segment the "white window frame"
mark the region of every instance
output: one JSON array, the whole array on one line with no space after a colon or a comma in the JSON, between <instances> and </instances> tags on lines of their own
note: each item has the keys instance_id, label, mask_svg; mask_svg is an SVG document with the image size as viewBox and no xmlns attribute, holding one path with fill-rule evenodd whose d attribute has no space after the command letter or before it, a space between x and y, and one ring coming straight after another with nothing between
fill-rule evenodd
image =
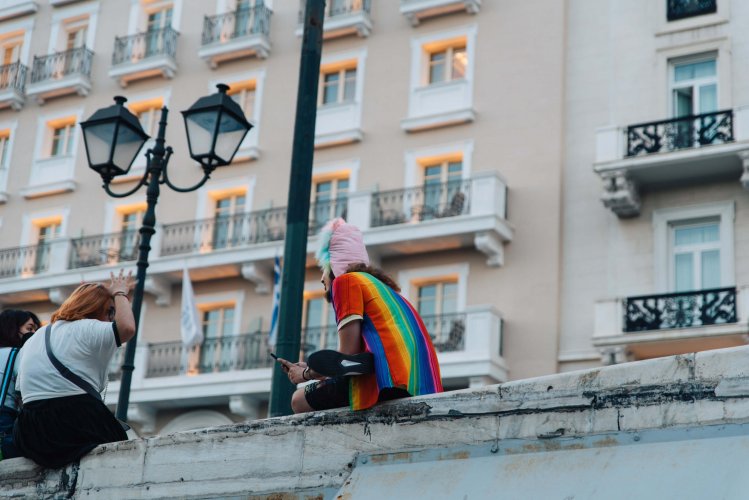
<instances>
[{"instance_id":1,"label":"white window frame","mask_svg":"<svg viewBox=\"0 0 749 500\"><path fill-rule=\"evenodd\" d=\"M254 191L256 183L256 178L254 177L248 177L229 179L222 181L210 183L210 189L204 188L198 191L200 193L197 201L196 220L208 219L215 217L215 202L217 193L228 191L243 189L245 190L245 204L243 213L249 213L252 211Z\"/></svg>"},{"instance_id":2,"label":"white window frame","mask_svg":"<svg viewBox=\"0 0 749 500\"><path fill-rule=\"evenodd\" d=\"M478 27L473 25L411 38L411 73L410 92L414 91L418 88L436 85L444 85L465 80L472 90L475 70L475 49ZM445 40L455 39L461 37L466 37L466 53L468 61L465 78L460 80L448 80L438 83L429 84L429 57L431 53L424 48L427 45Z\"/></svg>"},{"instance_id":3,"label":"white window frame","mask_svg":"<svg viewBox=\"0 0 749 500\"><path fill-rule=\"evenodd\" d=\"M209 294L204 294L196 295L195 300L196 308L201 314L201 329L202 327L202 314L203 310L201 306L205 307L207 304L216 303L224 303L233 302L235 305L235 311L233 323L233 327L234 335L240 335L245 332L241 332L242 317L242 313L245 300L245 291L241 290Z\"/></svg>"},{"instance_id":4,"label":"white window frame","mask_svg":"<svg viewBox=\"0 0 749 500\"><path fill-rule=\"evenodd\" d=\"M34 19L27 20L10 23L3 23L2 28L2 32L0 36L20 31L23 31L23 40L19 56L19 59L22 64L29 66L29 62L31 54L31 47L32 33L34 26Z\"/></svg>"},{"instance_id":5,"label":"white window frame","mask_svg":"<svg viewBox=\"0 0 749 500\"><path fill-rule=\"evenodd\" d=\"M148 14L152 11L157 10L168 5L172 5L172 12L171 27L179 33L180 29L183 7L183 0L131 0L131 7L128 28L128 36L146 31Z\"/></svg>"},{"instance_id":6,"label":"white window frame","mask_svg":"<svg viewBox=\"0 0 749 500\"><path fill-rule=\"evenodd\" d=\"M84 16L88 17L86 24L87 29L85 46L91 49L94 47L100 2L99 1L80 5L76 5L59 9L53 13L48 46L48 55L60 51L65 50L66 36L65 24L70 20Z\"/></svg>"},{"instance_id":7,"label":"white window frame","mask_svg":"<svg viewBox=\"0 0 749 500\"><path fill-rule=\"evenodd\" d=\"M323 55L320 66L320 72L318 76L322 82L323 67L334 65L349 60L356 60L356 77L355 96L353 101L346 101L322 105L322 86L320 86L320 91L317 97L318 107L323 109L335 106L342 106L354 104L360 105L363 99L365 67L367 56L367 52L366 47L358 50L334 53L327 55Z\"/></svg>"},{"instance_id":8,"label":"white window frame","mask_svg":"<svg viewBox=\"0 0 749 500\"><path fill-rule=\"evenodd\" d=\"M699 114L699 92L694 92L701 86L707 84L715 84L716 88L716 103L720 103L720 85L718 71L718 58L717 53L711 52L680 58L676 58L669 60L669 93L670 107L669 116L676 117L674 90L681 88L691 87L693 90L692 100L693 114ZM688 84L684 82L677 84L675 81L675 72L676 66L686 64L710 61L711 60L715 61L716 70L716 74L711 77L690 80Z\"/></svg>"},{"instance_id":9,"label":"white window frame","mask_svg":"<svg viewBox=\"0 0 749 500\"><path fill-rule=\"evenodd\" d=\"M726 287L735 286L734 224L735 220L735 205L733 201L725 201L708 204L660 209L653 211L654 250L654 271L655 283L658 293L669 293L673 291L674 278L672 242L673 226L682 223L713 218L719 220L721 267L720 287Z\"/></svg>"},{"instance_id":10,"label":"white window frame","mask_svg":"<svg viewBox=\"0 0 749 500\"><path fill-rule=\"evenodd\" d=\"M145 194L139 193L125 199L117 199L108 201L105 208L105 219L104 223L103 234L110 234L118 232L121 230L121 223L120 219L123 212L120 208L136 205L141 205L147 202Z\"/></svg>"},{"instance_id":11,"label":"white window frame","mask_svg":"<svg viewBox=\"0 0 749 500\"><path fill-rule=\"evenodd\" d=\"M22 220L22 224L20 246L27 246L36 244L36 240L38 231L35 229L39 227L33 222L42 219L47 219L57 217L61 217L60 238L65 238L68 233L68 227L70 208L65 206L46 209L24 214Z\"/></svg>"},{"instance_id":12,"label":"white window frame","mask_svg":"<svg viewBox=\"0 0 749 500\"><path fill-rule=\"evenodd\" d=\"M470 269L469 263L466 262L457 264L419 268L406 270L399 272L397 281L401 288L401 294L409 300L415 307L418 299L416 295L418 287L413 285L415 281L439 280L441 277L452 276L457 276L457 296L456 305L457 313L462 313L466 311L468 278Z\"/></svg>"},{"instance_id":13,"label":"white window frame","mask_svg":"<svg viewBox=\"0 0 749 500\"><path fill-rule=\"evenodd\" d=\"M472 158L474 147L474 141L471 139L462 142L439 145L429 147L410 150L406 151L405 156L405 170L404 187L418 187L423 185L422 158L442 156L446 156L457 153L462 154L462 180L470 179L472 168Z\"/></svg>"},{"instance_id":14,"label":"white window frame","mask_svg":"<svg viewBox=\"0 0 749 500\"><path fill-rule=\"evenodd\" d=\"M343 174L344 172L348 172L349 185L348 196L357 191L358 187L358 178L361 160L357 159L346 160L333 162L328 162L316 165L313 166L312 178L334 177L338 174Z\"/></svg>"},{"instance_id":15,"label":"white window frame","mask_svg":"<svg viewBox=\"0 0 749 500\"><path fill-rule=\"evenodd\" d=\"M331 106L342 105L356 101L356 87L358 83L359 76L358 71L358 66L348 67L344 66L334 71L325 71L321 69L319 77L318 107L324 107ZM331 74L337 74L339 78L337 93L335 101L324 103L325 85L325 77ZM345 73L353 69L355 72L355 78L354 95L352 100L345 100L346 74Z\"/></svg>"},{"instance_id":16,"label":"white window frame","mask_svg":"<svg viewBox=\"0 0 749 500\"><path fill-rule=\"evenodd\" d=\"M644 120L651 119L656 120L673 114L672 77L672 62L679 62L692 57L714 53L716 59L718 94L717 99L718 103L717 110L733 108L731 99L732 91L732 59L730 39L726 38L720 38L708 41L692 43L673 47L662 47L656 51L656 69L657 87L664 90L655 94L655 100L653 109L655 114L649 116Z\"/></svg>"},{"instance_id":17,"label":"white window frame","mask_svg":"<svg viewBox=\"0 0 749 500\"><path fill-rule=\"evenodd\" d=\"M218 79L211 80L208 89L209 93L216 93L216 84L223 83L230 84L254 80L255 82L255 100L253 108L253 116L246 116L247 120L251 122L253 127L247 134L241 144L235 156L235 161L244 159L253 160L259 158L259 139L261 127L261 120L266 71L264 69L255 71L227 74Z\"/></svg>"},{"instance_id":18,"label":"white window frame","mask_svg":"<svg viewBox=\"0 0 749 500\"><path fill-rule=\"evenodd\" d=\"M3 165L0 163L0 203L3 203L8 200L3 199L8 187L9 172L13 163L13 156L15 137L17 132L18 120L8 121L0 122L0 130L10 130L7 146L7 165ZM0 162L2 157L0 154Z\"/></svg>"}]
</instances>

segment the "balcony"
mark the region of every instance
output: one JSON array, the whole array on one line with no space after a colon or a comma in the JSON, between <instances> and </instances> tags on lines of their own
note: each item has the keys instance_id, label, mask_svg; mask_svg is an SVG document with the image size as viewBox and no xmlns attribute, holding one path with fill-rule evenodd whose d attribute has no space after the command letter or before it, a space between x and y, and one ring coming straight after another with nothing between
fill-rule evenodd
<instances>
[{"instance_id":1,"label":"balcony","mask_svg":"<svg viewBox=\"0 0 749 500\"><path fill-rule=\"evenodd\" d=\"M360 37L368 37L372 28L372 20L370 15L371 9L371 0L334 0L326 3L323 27L323 39L329 39L353 35L357 35ZM300 0L298 27L295 34L300 38L303 33L304 11L304 0Z\"/></svg>"},{"instance_id":2,"label":"balcony","mask_svg":"<svg viewBox=\"0 0 749 500\"><path fill-rule=\"evenodd\" d=\"M667 18L668 22L717 12L717 0L668 0L667 7Z\"/></svg>"},{"instance_id":3,"label":"balcony","mask_svg":"<svg viewBox=\"0 0 749 500\"><path fill-rule=\"evenodd\" d=\"M640 214L640 192L642 188L657 189L678 183L695 183L706 180L727 179L740 179L745 188L749 188L749 113L749 106L735 109L621 127L608 127L597 130L596 139L596 159L593 170L603 179L604 187L602 198L604 205L620 217L634 217Z\"/></svg>"},{"instance_id":4,"label":"balcony","mask_svg":"<svg viewBox=\"0 0 749 500\"><path fill-rule=\"evenodd\" d=\"M25 92L27 67L19 62L16 62L11 64L0 66L0 109L11 108L18 111L22 108L25 102Z\"/></svg>"},{"instance_id":5,"label":"balcony","mask_svg":"<svg viewBox=\"0 0 749 500\"><path fill-rule=\"evenodd\" d=\"M35 56L33 61L30 84L28 85L27 94L35 98L40 105L50 98L72 94L87 96L91 89L91 69L93 57L93 52L85 47L78 48L43 56Z\"/></svg>"},{"instance_id":6,"label":"balcony","mask_svg":"<svg viewBox=\"0 0 749 500\"><path fill-rule=\"evenodd\" d=\"M454 13L464 11L470 14L475 14L479 12L481 4L481 0L401 0L400 5L400 11L407 19L412 26L417 26L424 20L430 18Z\"/></svg>"},{"instance_id":7,"label":"balcony","mask_svg":"<svg viewBox=\"0 0 749 500\"><path fill-rule=\"evenodd\" d=\"M37 2L29 0L5 0L0 3L0 21L3 21L36 13L39 9Z\"/></svg>"},{"instance_id":8,"label":"balcony","mask_svg":"<svg viewBox=\"0 0 749 500\"><path fill-rule=\"evenodd\" d=\"M138 345L131 388L129 419L145 424L145 433L155 427L156 412L160 409L213 405L228 405L232 413L256 419L261 404L269 399L272 359L268 354L268 332L254 332L240 335L205 339L201 345L186 347L179 341ZM489 306L474 306L461 313L423 318L437 348L443 379L450 382L467 384L471 382L492 383L507 381L507 369L502 356L502 321L498 313ZM311 352L318 349L337 347L336 327L303 328L301 343L303 352ZM120 350L110 366L110 382L106 397L111 405L118 399L120 371L124 348Z\"/></svg>"},{"instance_id":9,"label":"balcony","mask_svg":"<svg viewBox=\"0 0 749 500\"><path fill-rule=\"evenodd\" d=\"M207 61L212 68L216 68L219 63L251 56L255 56L263 59L267 58L270 52L270 22L272 11L262 3L253 7L223 14L204 17L204 22L202 38L202 46L199 50L199 57Z\"/></svg>"},{"instance_id":10,"label":"balcony","mask_svg":"<svg viewBox=\"0 0 749 500\"><path fill-rule=\"evenodd\" d=\"M139 248L140 234L135 230L116 233L75 238L70 240L71 247L69 269L75 269L105 265L112 265L124 262L129 262L137 260Z\"/></svg>"},{"instance_id":11,"label":"balcony","mask_svg":"<svg viewBox=\"0 0 749 500\"><path fill-rule=\"evenodd\" d=\"M413 132L475 121L475 111L473 110L472 83L470 79L461 79L448 82L430 84L412 89L409 98L408 116L400 122L402 129L408 132Z\"/></svg>"},{"instance_id":12,"label":"balcony","mask_svg":"<svg viewBox=\"0 0 749 500\"><path fill-rule=\"evenodd\" d=\"M614 348L624 349L639 359L746 344L749 331L749 289L730 287L689 292L648 295L601 301L596 304L593 345L604 351Z\"/></svg>"},{"instance_id":13,"label":"balcony","mask_svg":"<svg viewBox=\"0 0 749 500\"><path fill-rule=\"evenodd\" d=\"M117 80L121 86L126 87L131 81L159 76L169 79L173 78L177 70L176 57L176 47L179 34L169 26L161 29L144 32L128 36L115 38L115 45L112 60L112 67L109 71L109 76Z\"/></svg>"}]
</instances>

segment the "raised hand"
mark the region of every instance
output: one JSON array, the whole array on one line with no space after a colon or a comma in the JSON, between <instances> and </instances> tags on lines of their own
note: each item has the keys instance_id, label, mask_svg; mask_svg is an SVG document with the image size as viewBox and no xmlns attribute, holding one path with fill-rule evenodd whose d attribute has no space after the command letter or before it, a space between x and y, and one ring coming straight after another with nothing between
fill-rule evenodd
<instances>
[{"instance_id":1,"label":"raised hand","mask_svg":"<svg viewBox=\"0 0 749 500\"><path fill-rule=\"evenodd\" d=\"M110 283L105 286L111 295L120 294L124 293L126 295L130 293L134 287L136 282L132 275L132 271L129 271L127 275L124 275L124 271L122 268L117 275L110 273Z\"/></svg>"}]
</instances>

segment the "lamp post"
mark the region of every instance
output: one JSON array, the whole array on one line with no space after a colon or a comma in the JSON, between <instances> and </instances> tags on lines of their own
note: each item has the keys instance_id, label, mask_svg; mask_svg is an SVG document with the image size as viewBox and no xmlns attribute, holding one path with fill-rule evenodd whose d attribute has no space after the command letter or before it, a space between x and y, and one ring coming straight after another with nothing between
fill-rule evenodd
<instances>
[{"instance_id":1,"label":"lamp post","mask_svg":"<svg viewBox=\"0 0 749 500\"><path fill-rule=\"evenodd\" d=\"M185 121L190 155L203 168L203 178L195 185L185 188L174 185L169 179L167 167L173 151L170 146L165 146L165 134L168 112L167 106L162 108L155 145L146 152L147 164L146 171L135 187L126 192L118 193L111 191L110 184L114 177L126 174L149 136L143 130L137 118L124 105L126 98L120 96L114 97L115 105L97 111L86 121L81 123L89 166L101 176L105 193L116 198L127 197L138 191L142 186L147 186L146 193L147 207L140 230L139 255L137 263L137 281L132 307L136 325L136 335L127 343L116 414L117 418L126 421L138 331L151 238L155 231L155 210L162 183L177 192L191 192L203 186L217 167L230 164L242 141L252 126L246 119L242 110L226 93L229 87L219 83L217 93L200 98L187 110L182 112Z\"/></svg>"}]
</instances>

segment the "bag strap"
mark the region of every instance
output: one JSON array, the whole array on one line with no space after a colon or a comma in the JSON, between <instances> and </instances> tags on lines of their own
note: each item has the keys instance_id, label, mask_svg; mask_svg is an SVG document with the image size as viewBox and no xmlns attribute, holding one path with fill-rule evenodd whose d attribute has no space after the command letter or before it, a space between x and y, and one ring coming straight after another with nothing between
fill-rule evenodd
<instances>
[{"instance_id":1,"label":"bag strap","mask_svg":"<svg viewBox=\"0 0 749 500\"><path fill-rule=\"evenodd\" d=\"M50 340L51 330L51 324L45 328L45 346L47 355L54 366L62 376L82 389L88 394L101 402L102 400L101 394L95 390L93 386L76 374L71 371L64 365L60 361L52 352Z\"/></svg>"},{"instance_id":2,"label":"bag strap","mask_svg":"<svg viewBox=\"0 0 749 500\"><path fill-rule=\"evenodd\" d=\"M13 371L14 365L17 355L19 348L12 348L10 352L7 360L3 377L2 382L2 386L0 393L0 408L3 408L7 394L9 390L10 384L13 378Z\"/></svg>"}]
</instances>

